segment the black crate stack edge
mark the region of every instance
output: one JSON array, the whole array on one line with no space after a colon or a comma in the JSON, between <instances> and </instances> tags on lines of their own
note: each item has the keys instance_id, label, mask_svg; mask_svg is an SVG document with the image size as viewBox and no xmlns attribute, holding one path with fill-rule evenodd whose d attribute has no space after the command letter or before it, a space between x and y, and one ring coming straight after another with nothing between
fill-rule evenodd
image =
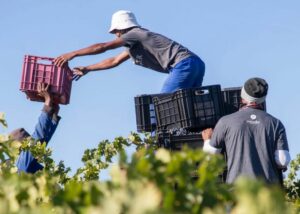
<instances>
[{"instance_id":1,"label":"black crate stack edge","mask_svg":"<svg viewBox=\"0 0 300 214\"><path fill-rule=\"evenodd\" d=\"M135 107L136 117L137 131L141 133L144 132L152 132L156 130L156 123L153 100L154 97L163 97L171 95L166 93L164 94L147 94L141 95L134 97Z\"/></svg>"},{"instance_id":2,"label":"black crate stack edge","mask_svg":"<svg viewBox=\"0 0 300 214\"><path fill-rule=\"evenodd\" d=\"M241 91L242 87L233 87L229 88L224 88L222 91L223 98L224 104L224 115L232 114L233 113L239 110L239 109L242 105L241 96ZM266 100L262 105L264 111L266 111Z\"/></svg>"},{"instance_id":3,"label":"black crate stack edge","mask_svg":"<svg viewBox=\"0 0 300 214\"><path fill-rule=\"evenodd\" d=\"M157 127L156 128L158 132L165 132L171 129L178 128L182 128L187 129L191 131L200 131L206 128L210 127L214 127L217 122L224 114L223 109L223 100L220 85L213 85L209 86L205 86L200 88L186 89L182 89L175 92L170 96L162 98L155 97L153 100L155 108L156 118Z\"/></svg>"}]
</instances>

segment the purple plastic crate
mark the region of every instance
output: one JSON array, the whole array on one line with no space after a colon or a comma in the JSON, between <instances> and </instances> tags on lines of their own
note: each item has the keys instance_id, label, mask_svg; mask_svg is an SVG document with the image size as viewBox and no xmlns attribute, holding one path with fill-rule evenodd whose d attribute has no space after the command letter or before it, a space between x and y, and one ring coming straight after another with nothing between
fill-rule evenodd
<instances>
[{"instance_id":1,"label":"purple plastic crate","mask_svg":"<svg viewBox=\"0 0 300 214\"><path fill-rule=\"evenodd\" d=\"M27 98L33 101L38 101L42 102L45 100L37 94L37 83L43 83L50 84L50 92L54 94L54 102L61 104L68 104L70 101L71 90L72 84L72 72L68 66L66 65L62 67L55 66L53 62L54 58L25 55L24 60L21 80L20 89L22 91L27 95Z\"/></svg>"}]
</instances>

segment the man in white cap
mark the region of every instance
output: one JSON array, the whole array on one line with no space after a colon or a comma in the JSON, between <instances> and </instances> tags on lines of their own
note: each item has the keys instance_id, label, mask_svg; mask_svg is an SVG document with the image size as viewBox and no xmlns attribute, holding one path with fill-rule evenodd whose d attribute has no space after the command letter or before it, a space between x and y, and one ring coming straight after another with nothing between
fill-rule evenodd
<instances>
[{"instance_id":1,"label":"man in white cap","mask_svg":"<svg viewBox=\"0 0 300 214\"><path fill-rule=\"evenodd\" d=\"M241 92L242 103L244 104L239 111L221 118L212 132L212 129L207 129L202 132L204 143L203 150L212 153L218 153L225 152L227 165L227 172L226 183L232 183L240 176L262 179L268 183L282 183L282 170L286 170L290 159L289 149L285 129L283 125L279 120L262 110L262 104L265 100L268 90L268 84L264 79L258 78L251 78L245 82Z\"/></svg>"},{"instance_id":2,"label":"man in white cap","mask_svg":"<svg viewBox=\"0 0 300 214\"><path fill-rule=\"evenodd\" d=\"M99 54L109 50L121 47L125 47L127 49L118 55L107 59L95 64L87 66L81 66L74 68L74 77L77 81L82 76L92 71L103 70L112 68L131 58L132 58L135 64L160 72L170 74L165 82L161 91L162 93L173 92L179 89L188 88L201 87L205 70L205 65L199 57L183 46L176 42L162 35L150 31L141 27L138 23L133 13L129 11L121 10L113 14L109 32L118 36L115 40L108 42L95 44L85 48L61 55L54 60L56 65L61 66L70 60L76 57L81 56Z\"/></svg>"}]
</instances>

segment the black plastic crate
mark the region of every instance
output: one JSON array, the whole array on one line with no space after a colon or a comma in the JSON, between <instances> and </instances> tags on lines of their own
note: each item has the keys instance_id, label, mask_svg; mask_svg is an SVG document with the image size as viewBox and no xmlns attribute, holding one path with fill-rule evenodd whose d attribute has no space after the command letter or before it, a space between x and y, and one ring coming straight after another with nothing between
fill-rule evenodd
<instances>
[{"instance_id":1,"label":"black plastic crate","mask_svg":"<svg viewBox=\"0 0 300 214\"><path fill-rule=\"evenodd\" d=\"M158 136L158 141L159 147L163 147L170 150L175 151L181 150L184 146L186 146L192 149L202 149L204 143L202 137L201 132L195 133L189 133L185 135L175 135L170 133L164 132L166 133L159 133Z\"/></svg>"},{"instance_id":2,"label":"black plastic crate","mask_svg":"<svg viewBox=\"0 0 300 214\"><path fill-rule=\"evenodd\" d=\"M155 109L157 124L157 130L162 131L169 130L175 128L185 128L189 130L195 131L199 131L205 128L214 127L220 117L224 115L223 108L223 98L221 93L221 89L220 85L213 85L209 86L204 86L199 88L189 89L182 89L173 93L173 94L167 97L161 98L153 98Z\"/></svg>"},{"instance_id":3,"label":"black plastic crate","mask_svg":"<svg viewBox=\"0 0 300 214\"><path fill-rule=\"evenodd\" d=\"M224 111L225 115L233 113L239 110L239 109L241 105L241 87L234 87L230 88L224 88L222 91L223 96L224 100Z\"/></svg>"},{"instance_id":4,"label":"black plastic crate","mask_svg":"<svg viewBox=\"0 0 300 214\"><path fill-rule=\"evenodd\" d=\"M141 95L134 97L135 107L136 118L137 130L139 132L151 132L155 130L156 128L156 123L154 107L153 100L152 102L153 97L164 97L169 95L171 94L151 94L147 95Z\"/></svg>"},{"instance_id":5,"label":"black plastic crate","mask_svg":"<svg viewBox=\"0 0 300 214\"><path fill-rule=\"evenodd\" d=\"M225 115L227 115L235 112L239 110L239 109L242 105L241 98L241 91L242 87L233 87L229 88L224 88L222 91L224 102L224 111ZM266 111L266 102L264 102L263 105L263 110Z\"/></svg>"}]
</instances>

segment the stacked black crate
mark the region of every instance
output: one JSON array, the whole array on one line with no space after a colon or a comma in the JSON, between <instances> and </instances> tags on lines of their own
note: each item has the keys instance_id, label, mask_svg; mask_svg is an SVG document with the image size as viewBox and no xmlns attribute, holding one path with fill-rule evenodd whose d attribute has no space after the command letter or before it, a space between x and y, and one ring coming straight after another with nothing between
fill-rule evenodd
<instances>
[{"instance_id":1,"label":"stacked black crate","mask_svg":"<svg viewBox=\"0 0 300 214\"><path fill-rule=\"evenodd\" d=\"M192 148L202 148L203 144L203 140L201 135L201 131L206 128L213 128L217 122L224 114L223 99L220 85L212 85L210 86L204 86L199 88L189 89L182 89L175 92L172 95L162 98L157 97L153 99L155 109L157 126L156 124L156 130L158 137L158 144L171 150L180 150L184 144Z\"/></svg>"},{"instance_id":2,"label":"stacked black crate","mask_svg":"<svg viewBox=\"0 0 300 214\"><path fill-rule=\"evenodd\" d=\"M149 94L139 95L135 97L134 96L135 108L137 129L137 131L141 133L146 132L154 132L156 129L156 122L154 106L153 102L153 98L156 97L162 98L171 95L166 93L164 94Z\"/></svg>"},{"instance_id":3,"label":"stacked black crate","mask_svg":"<svg viewBox=\"0 0 300 214\"><path fill-rule=\"evenodd\" d=\"M241 92L242 87L232 87L230 88L226 88L222 89L222 93L224 102L224 114L227 115L235 112L239 110L239 109L242 105ZM266 103L265 101L262 105L264 111L266 111Z\"/></svg>"},{"instance_id":4,"label":"stacked black crate","mask_svg":"<svg viewBox=\"0 0 300 214\"><path fill-rule=\"evenodd\" d=\"M187 133L184 133L180 132L180 134L176 133L177 132L167 131L158 133L157 140L158 138L158 142L159 147L163 147L172 151L176 151L181 150L183 146L186 146L192 149L198 149L203 147L203 140L201 134L201 132L188 132L185 130L183 130Z\"/></svg>"}]
</instances>

